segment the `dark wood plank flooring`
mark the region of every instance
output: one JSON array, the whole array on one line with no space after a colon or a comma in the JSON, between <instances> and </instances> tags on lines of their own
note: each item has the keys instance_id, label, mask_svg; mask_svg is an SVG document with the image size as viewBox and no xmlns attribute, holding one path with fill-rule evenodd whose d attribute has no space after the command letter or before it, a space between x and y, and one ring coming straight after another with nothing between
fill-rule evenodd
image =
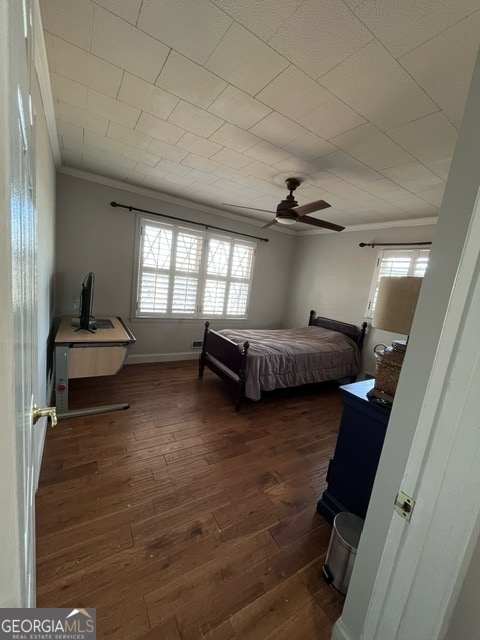
<instances>
[{"instance_id":1,"label":"dark wood plank flooring","mask_svg":"<svg viewBox=\"0 0 480 640\"><path fill-rule=\"evenodd\" d=\"M117 376L71 381L70 408L128 401L131 409L60 421L57 429L49 429L36 504L37 538L37 607L97 607L98 639L135 640L314 640L328 639L343 604L343 596L325 583L320 573L332 527L314 511L323 489L328 461L333 452L341 413L340 393L334 383L268 394L258 403L248 402L235 414L230 390L209 371L199 381L195 361L124 366Z\"/></svg>"}]
</instances>

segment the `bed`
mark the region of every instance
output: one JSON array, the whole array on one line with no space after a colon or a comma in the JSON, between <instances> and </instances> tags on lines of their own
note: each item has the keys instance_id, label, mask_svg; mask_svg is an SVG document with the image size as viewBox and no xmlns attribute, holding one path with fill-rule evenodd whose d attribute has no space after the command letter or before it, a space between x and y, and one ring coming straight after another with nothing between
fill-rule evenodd
<instances>
[{"instance_id":1,"label":"bed","mask_svg":"<svg viewBox=\"0 0 480 640\"><path fill-rule=\"evenodd\" d=\"M367 324L363 323L361 327L327 318L316 316L316 312L311 310L307 326L294 329L279 330L225 329L220 331L210 330L210 323L206 322L199 364L199 377L203 377L205 366L217 374L220 378L236 386L235 408L238 412L244 399L259 400L262 392L314 383L338 380L347 378L354 382L360 368L360 354L364 339Z\"/></svg>"}]
</instances>

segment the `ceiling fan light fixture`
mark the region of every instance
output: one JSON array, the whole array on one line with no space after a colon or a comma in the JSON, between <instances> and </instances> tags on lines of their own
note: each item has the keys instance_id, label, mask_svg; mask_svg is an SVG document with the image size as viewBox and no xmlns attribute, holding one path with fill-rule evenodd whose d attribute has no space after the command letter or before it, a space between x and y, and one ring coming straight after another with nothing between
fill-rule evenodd
<instances>
[{"instance_id":1,"label":"ceiling fan light fixture","mask_svg":"<svg viewBox=\"0 0 480 640\"><path fill-rule=\"evenodd\" d=\"M276 222L285 225L291 225L296 223L297 219L292 217L283 217L285 216L280 217L276 216Z\"/></svg>"}]
</instances>

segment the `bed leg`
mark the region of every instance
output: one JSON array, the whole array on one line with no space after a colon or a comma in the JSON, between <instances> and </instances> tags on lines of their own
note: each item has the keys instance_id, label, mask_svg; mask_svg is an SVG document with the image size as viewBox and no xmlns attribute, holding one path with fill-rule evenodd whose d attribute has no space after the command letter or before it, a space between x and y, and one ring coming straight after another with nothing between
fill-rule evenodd
<instances>
[{"instance_id":1,"label":"bed leg","mask_svg":"<svg viewBox=\"0 0 480 640\"><path fill-rule=\"evenodd\" d=\"M240 370L239 375L240 379L238 385L238 390L235 402L235 412L239 412L243 401L245 397L245 370Z\"/></svg>"},{"instance_id":2,"label":"bed leg","mask_svg":"<svg viewBox=\"0 0 480 640\"><path fill-rule=\"evenodd\" d=\"M204 373L205 367L205 363L207 351L207 344L209 327L210 323L206 320L202 344L202 348L201 353L199 359L199 377L202 378Z\"/></svg>"},{"instance_id":3,"label":"bed leg","mask_svg":"<svg viewBox=\"0 0 480 640\"><path fill-rule=\"evenodd\" d=\"M250 345L248 341L243 344L242 355L242 365L238 373L239 377L238 390L237 396L235 404L235 411L238 412L245 397L245 392L247 369L247 364L248 350Z\"/></svg>"}]
</instances>

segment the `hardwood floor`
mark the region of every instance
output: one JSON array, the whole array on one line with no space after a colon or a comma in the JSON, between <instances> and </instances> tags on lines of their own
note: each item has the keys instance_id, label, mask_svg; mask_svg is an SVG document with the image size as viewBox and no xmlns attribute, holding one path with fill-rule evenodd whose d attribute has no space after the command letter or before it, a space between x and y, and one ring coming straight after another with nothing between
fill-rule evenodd
<instances>
[{"instance_id":1,"label":"hardwood floor","mask_svg":"<svg viewBox=\"0 0 480 640\"><path fill-rule=\"evenodd\" d=\"M49 429L36 504L37 534L37 607L97 607L98 639L135 640L314 640L327 640L343 604L343 596L326 584L320 574L332 527L314 511L324 486L327 465L334 449L341 411L338 387L329 384L269 394L258 403L246 402L237 415L229 389L209 371L199 381L195 361L125 366L117 376L71 381L70 407L130 401L129 410L59 421L57 429Z\"/></svg>"}]
</instances>

